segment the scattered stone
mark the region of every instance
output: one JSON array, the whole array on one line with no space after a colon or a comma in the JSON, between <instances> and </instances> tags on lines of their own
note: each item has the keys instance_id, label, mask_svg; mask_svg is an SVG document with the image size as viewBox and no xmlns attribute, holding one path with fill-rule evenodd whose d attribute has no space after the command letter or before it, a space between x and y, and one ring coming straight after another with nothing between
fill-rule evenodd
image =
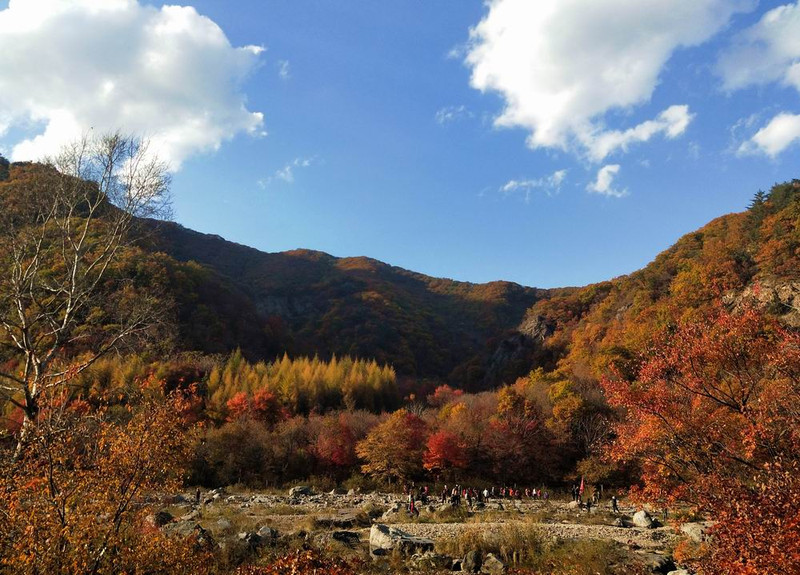
<instances>
[{"instance_id":1,"label":"scattered stone","mask_svg":"<svg viewBox=\"0 0 800 575\"><path fill-rule=\"evenodd\" d=\"M371 553L374 555L385 555L396 549L405 554L411 554L415 552L421 552L432 551L434 547L434 540L420 537L416 537L398 529L381 524L376 524L371 527L369 540Z\"/></svg>"},{"instance_id":2,"label":"scattered stone","mask_svg":"<svg viewBox=\"0 0 800 575\"><path fill-rule=\"evenodd\" d=\"M645 510L641 510L634 514L632 519L633 523L636 527L652 529L656 526L655 522L648 512Z\"/></svg>"},{"instance_id":3,"label":"scattered stone","mask_svg":"<svg viewBox=\"0 0 800 575\"><path fill-rule=\"evenodd\" d=\"M691 575L689 571L685 569L679 569L677 570L671 571L666 575Z\"/></svg>"},{"instance_id":4,"label":"scattered stone","mask_svg":"<svg viewBox=\"0 0 800 575\"><path fill-rule=\"evenodd\" d=\"M465 556L462 562L461 567L462 572L471 573L477 573L480 571L482 564L482 557L480 551L476 550L470 550Z\"/></svg>"},{"instance_id":5,"label":"scattered stone","mask_svg":"<svg viewBox=\"0 0 800 575\"><path fill-rule=\"evenodd\" d=\"M629 527L629 524L621 517L617 517L612 524L612 526L621 528L625 528Z\"/></svg>"},{"instance_id":6,"label":"scattered stone","mask_svg":"<svg viewBox=\"0 0 800 575\"><path fill-rule=\"evenodd\" d=\"M572 509L576 509L580 508L580 504L578 501L572 500L574 501L570 501L567 505L568 508Z\"/></svg>"},{"instance_id":7,"label":"scattered stone","mask_svg":"<svg viewBox=\"0 0 800 575\"><path fill-rule=\"evenodd\" d=\"M450 568L451 564L450 558L430 551L422 554L418 553L413 555L409 561L410 566L416 570L422 570L428 572L431 570L438 571L445 569Z\"/></svg>"},{"instance_id":8,"label":"scattered stone","mask_svg":"<svg viewBox=\"0 0 800 575\"><path fill-rule=\"evenodd\" d=\"M484 559L481 566L480 571L482 573L493 574L497 574L504 573L506 569L505 564L492 553L488 553Z\"/></svg>"},{"instance_id":9,"label":"scattered stone","mask_svg":"<svg viewBox=\"0 0 800 575\"><path fill-rule=\"evenodd\" d=\"M314 494L310 486L297 486L289 490L289 497L306 496L310 496Z\"/></svg>"}]
</instances>

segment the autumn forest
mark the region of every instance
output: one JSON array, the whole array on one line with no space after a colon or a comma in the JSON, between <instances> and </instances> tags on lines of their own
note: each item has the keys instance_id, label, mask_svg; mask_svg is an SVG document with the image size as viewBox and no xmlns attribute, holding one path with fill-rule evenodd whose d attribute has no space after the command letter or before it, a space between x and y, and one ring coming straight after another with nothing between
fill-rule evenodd
<instances>
[{"instance_id":1,"label":"autumn forest","mask_svg":"<svg viewBox=\"0 0 800 575\"><path fill-rule=\"evenodd\" d=\"M263 555L261 562L220 556L196 534L185 540L144 524L166 494L199 489L282 490L301 484L325 491L401 493L407 485L521 486L565 495L577 482L621 494L633 503L713 519L712 536L702 543L681 542L673 551L675 559L701 573L797 573L800 565L800 203L800 180L757 191L742 212L724 215L680 239L639 272L580 288L537 289L506 282L473 284L429 277L366 258L338 258L312 251L265 253L169 222L169 174L140 141L116 134L74 143L49 163L13 163L0 159L0 573L351 573L354 564L319 556L307 546L292 558Z\"/></svg>"}]
</instances>

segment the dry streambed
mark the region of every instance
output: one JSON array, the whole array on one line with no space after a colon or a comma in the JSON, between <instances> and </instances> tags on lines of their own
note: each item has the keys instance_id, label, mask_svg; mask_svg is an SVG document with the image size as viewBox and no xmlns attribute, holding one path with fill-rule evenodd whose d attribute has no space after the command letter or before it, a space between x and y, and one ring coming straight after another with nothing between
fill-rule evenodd
<instances>
[{"instance_id":1,"label":"dry streambed","mask_svg":"<svg viewBox=\"0 0 800 575\"><path fill-rule=\"evenodd\" d=\"M511 529L517 528L536 532L541 539L549 541L578 540L610 541L638 557L643 557L655 573L673 573L675 568L669 556L676 542L684 536L672 526L637 527L633 523L635 508L622 507L619 515L612 514L603 504L588 513L565 501L495 501L471 510L433 503L420 506L420 516L412 520L406 512L401 498L397 495L381 493L339 493L315 494L310 490L296 488L286 495L259 493L229 493L219 490L201 494L200 503L191 495L177 496L156 521L166 530L180 535L202 533L210 545L225 548L246 547L252 552L266 546L289 548L300 545L311 545L346 552L360 553L376 558L385 553L376 548L376 525L387 525L381 544L393 551L390 533L401 532L430 544L411 544L402 548L411 563L421 561L432 567L450 570L454 568L468 571L475 566L463 563L468 557L442 556L441 549L453 549L453 541L477 536L489 540L500 538ZM493 556L488 564L497 572L505 571L505 563ZM702 529L696 527L691 536L702 537Z\"/></svg>"}]
</instances>

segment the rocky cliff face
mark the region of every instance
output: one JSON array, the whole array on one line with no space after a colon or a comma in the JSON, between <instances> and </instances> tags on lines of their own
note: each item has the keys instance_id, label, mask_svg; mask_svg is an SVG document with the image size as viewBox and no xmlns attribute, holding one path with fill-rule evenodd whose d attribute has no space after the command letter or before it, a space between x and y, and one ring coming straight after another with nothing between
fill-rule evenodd
<instances>
[{"instance_id":1,"label":"rocky cliff face","mask_svg":"<svg viewBox=\"0 0 800 575\"><path fill-rule=\"evenodd\" d=\"M725 304L737 310L751 301L759 306L765 308L771 313L777 316L784 325L794 328L800 328L800 279L795 281L772 278L767 278L754 283L739 291L727 294L724 299Z\"/></svg>"}]
</instances>

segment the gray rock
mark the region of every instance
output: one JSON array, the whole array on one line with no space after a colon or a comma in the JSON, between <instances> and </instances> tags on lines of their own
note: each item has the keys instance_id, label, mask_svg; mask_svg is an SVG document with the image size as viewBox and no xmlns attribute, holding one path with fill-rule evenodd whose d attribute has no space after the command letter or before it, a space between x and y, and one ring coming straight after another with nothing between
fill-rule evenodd
<instances>
[{"instance_id":1,"label":"gray rock","mask_svg":"<svg viewBox=\"0 0 800 575\"><path fill-rule=\"evenodd\" d=\"M629 527L629 525L623 518L619 517L617 517L612 524L612 526L621 528L625 528Z\"/></svg>"},{"instance_id":2,"label":"gray rock","mask_svg":"<svg viewBox=\"0 0 800 575\"><path fill-rule=\"evenodd\" d=\"M381 519L385 521L392 520L405 511L405 505L400 502L395 502L391 507L382 514Z\"/></svg>"},{"instance_id":3,"label":"gray rock","mask_svg":"<svg viewBox=\"0 0 800 575\"><path fill-rule=\"evenodd\" d=\"M434 541L430 539L414 536L398 529L381 524L371 526L369 544L370 542L370 550L373 555L386 555L395 549L407 555L417 552L421 552L432 551L434 547Z\"/></svg>"},{"instance_id":4,"label":"gray rock","mask_svg":"<svg viewBox=\"0 0 800 575\"><path fill-rule=\"evenodd\" d=\"M216 523L216 527L221 530L227 530L232 528L232 524L231 523L228 519L224 518L219 518Z\"/></svg>"},{"instance_id":5,"label":"gray rock","mask_svg":"<svg viewBox=\"0 0 800 575\"><path fill-rule=\"evenodd\" d=\"M636 527L645 528L653 528L656 526L654 520L646 510L641 510L634 514L632 519L633 523Z\"/></svg>"},{"instance_id":6,"label":"gray rock","mask_svg":"<svg viewBox=\"0 0 800 575\"><path fill-rule=\"evenodd\" d=\"M671 571L675 570L676 566L671 558L658 553L640 553L639 556L646 568L649 568L652 573L658 573L663 575L667 575Z\"/></svg>"},{"instance_id":7,"label":"gray rock","mask_svg":"<svg viewBox=\"0 0 800 575\"><path fill-rule=\"evenodd\" d=\"M504 573L506 569L505 564L492 553L488 553L484 559L480 571L482 573L493 574L497 574Z\"/></svg>"},{"instance_id":8,"label":"gray rock","mask_svg":"<svg viewBox=\"0 0 800 575\"><path fill-rule=\"evenodd\" d=\"M428 572L432 570L438 572L445 569L449 569L452 563L450 558L433 552L428 552L424 553L417 553L412 556L408 562L409 566L416 570Z\"/></svg>"},{"instance_id":9,"label":"gray rock","mask_svg":"<svg viewBox=\"0 0 800 575\"><path fill-rule=\"evenodd\" d=\"M194 538L194 548L197 550L210 550L216 547L215 542L210 532L206 530L198 523L187 521L173 522L165 527L165 531L169 534L183 539Z\"/></svg>"},{"instance_id":10,"label":"gray rock","mask_svg":"<svg viewBox=\"0 0 800 575\"><path fill-rule=\"evenodd\" d=\"M254 532L243 532L238 534L238 539L243 542L247 543L249 547L254 548L261 546L264 542L261 536Z\"/></svg>"},{"instance_id":11,"label":"gray rock","mask_svg":"<svg viewBox=\"0 0 800 575\"><path fill-rule=\"evenodd\" d=\"M277 538L278 534L277 530L267 526L263 526L256 532L260 537L265 540L273 540Z\"/></svg>"},{"instance_id":12,"label":"gray rock","mask_svg":"<svg viewBox=\"0 0 800 575\"><path fill-rule=\"evenodd\" d=\"M680 531L688 537L692 541L700 543L706 540L706 533L708 526L707 524L694 522L685 523L680 526Z\"/></svg>"},{"instance_id":13,"label":"gray rock","mask_svg":"<svg viewBox=\"0 0 800 575\"><path fill-rule=\"evenodd\" d=\"M462 572L471 573L477 573L480 571L482 564L482 557L480 551L474 550L470 550L465 556L461 564L461 568Z\"/></svg>"},{"instance_id":14,"label":"gray rock","mask_svg":"<svg viewBox=\"0 0 800 575\"><path fill-rule=\"evenodd\" d=\"M666 575L691 575L689 571L685 569L679 569L677 570L671 571Z\"/></svg>"},{"instance_id":15,"label":"gray rock","mask_svg":"<svg viewBox=\"0 0 800 575\"><path fill-rule=\"evenodd\" d=\"M310 496L314 494L310 486L297 486L289 490L289 497L306 496Z\"/></svg>"}]
</instances>

